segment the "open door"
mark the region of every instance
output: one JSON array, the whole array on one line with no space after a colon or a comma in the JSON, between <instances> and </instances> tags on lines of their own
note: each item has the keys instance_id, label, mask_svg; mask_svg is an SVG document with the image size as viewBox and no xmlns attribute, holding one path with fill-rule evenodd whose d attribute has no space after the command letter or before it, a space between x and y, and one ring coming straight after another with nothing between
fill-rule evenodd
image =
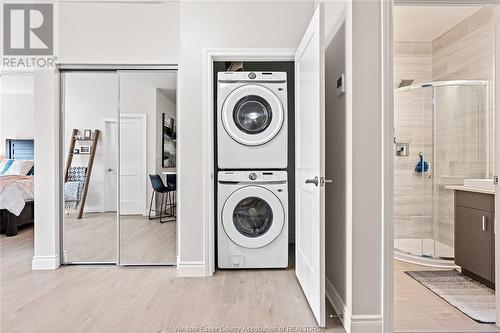
<instances>
[{"instance_id":1,"label":"open door","mask_svg":"<svg viewBox=\"0 0 500 333\"><path fill-rule=\"evenodd\" d=\"M316 10L295 55L296 119L295 123L296 147L296 186L295 190L296 202L296 275L317 321L320 326L325 326L325 285L324 220L325 216L324 201L324 186L326 182L324 178L324 99L324 53L322 45L323 37L323 18L321 3Z\"/></svg>"}]
</instances>

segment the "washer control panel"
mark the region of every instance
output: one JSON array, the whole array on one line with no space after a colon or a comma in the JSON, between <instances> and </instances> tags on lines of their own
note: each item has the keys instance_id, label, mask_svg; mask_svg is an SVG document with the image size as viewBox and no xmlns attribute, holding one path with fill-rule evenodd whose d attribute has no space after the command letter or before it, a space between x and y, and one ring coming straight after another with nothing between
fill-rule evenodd
<instances>
[{"instance_id":1,"label":"washer control panel","mask_svg":"<svg viewBox=\"0 0 500 333\"><path fill-rule=\"evenodd\" d=\"M218 180L222 182L287 182L287 172L282 170L272 171L247 171L240 170L236 171L218 171Z\"/></svg>"}]
</instances>

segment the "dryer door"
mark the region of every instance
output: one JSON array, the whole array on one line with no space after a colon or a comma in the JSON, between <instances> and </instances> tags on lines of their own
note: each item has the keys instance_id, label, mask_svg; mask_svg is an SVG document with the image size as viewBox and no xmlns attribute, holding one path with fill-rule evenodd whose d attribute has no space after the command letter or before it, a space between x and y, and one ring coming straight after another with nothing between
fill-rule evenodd
<instances>
[{"instance_id":1,"label":"dryer door","mask_svg":"<svg viewBox=\"0 0 500 333\"><path fill-rule=\"evenodd\" d=\"M267 88L261 85L255 84L247 84L237 88L230 93L224 102L221 114L223 126L228 134L237 142L244 145L253 146L262 145L272 140L280 131L284 121L285 113L281 102L277 95Z\"/></svg>"},{"instance_id":2,"label":"dryer door","mask_svg":"<svg viewBox=\"0 0 500 333\"><path fill-rule=\"evenodd\" d=\"M238 245L247 248L258 248L263 247L271 243L279 236L283 229L285 216L284 209L280 201L276 195L266 188L258 186L248 186L239 189L230 195L224 204L222 211L222 222L224 230L230 239Z\"/></svg>"}]
</instances>

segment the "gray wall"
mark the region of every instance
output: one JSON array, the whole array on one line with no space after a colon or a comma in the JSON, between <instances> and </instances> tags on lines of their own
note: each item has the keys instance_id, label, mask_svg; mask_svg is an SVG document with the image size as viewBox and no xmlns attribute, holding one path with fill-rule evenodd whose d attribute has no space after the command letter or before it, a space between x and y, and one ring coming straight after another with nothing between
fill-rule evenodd
<instances>
[{"instance_id":1,"label":"gray wall","mask_svg":"<svg viewBox=\"0 0 500 333\"><path fill-rule=\"evenodd\" d=\"M384 221L383 202L383 193L384 185L382 176L384 164L383 159L383 125L382 90L381 85L383 72L381 67L382 61L381 43L382 39L382 21L380 16L382 1L357 0L352 3L352 92L352 228L352 315L382 315L382 281L383 271L382 246L382 233Z\"/></svg>"},{"instance_id":2,"label":"gray wall","mask_svg":"<svg viewBox=\"0 0 500 333\"><path fill-rule=\"evenodd\" d=\"M331 284L345 304L346 296L346 207L346 101L345 94L337 97L336 90L336 81L346 71L345 54L345 23L343 23L325 50L325 82L326 86L325 103L325 133L326 149L325 154L326 158L325 173L327 179L331 179L335 181L326 187L325 194L326 209L325 214L325 241L326 255L325 260L327 284Z\"/></svg>"}]
</instances>

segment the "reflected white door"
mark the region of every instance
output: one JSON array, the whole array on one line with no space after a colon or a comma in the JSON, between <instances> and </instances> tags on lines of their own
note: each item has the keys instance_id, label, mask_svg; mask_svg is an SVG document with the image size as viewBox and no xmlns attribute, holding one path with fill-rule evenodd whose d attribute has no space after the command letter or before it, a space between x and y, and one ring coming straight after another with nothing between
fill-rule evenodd
<instances>
[{"instance_id":1,"label":"reflected white door","mask_svg":"<svg viewBox=\"0 0 500 333\"><path fill-rule=\"evenodd\" d=\"M146 171L144 165L146 158L146 147L145 142L146 138L145 127L145 115L130 115L122 114L120 117L120 215L127 215L136 214L141 215L145 213L146 188L145 183Z\"/></svg>"},{"instance_id":2,"label":"reflected white door","mask_svg":"<svg viewBox=\"0 0 500 333\"><path fill-rule=\"evenodd\" d=\"M317 321L320 326L325 326L325 302L324 223L324 185L322 181L324 172L324 64L322 42L323 38L322 33L323 26L322 11L322 6L319 4L295 55L296 97L296 190L296 275Z\"/></svg>"},{"instance_id":3,"label":"reflected white door","mask_svg":"<svg viewBox=\"0 0 500 333\"><path fill-rule=\"evenodd\" d=\"M104 131L103 135L104 147L104 200L104 210L108 212L117 212L117 168L118 160L117 162L118 150L118 132L116 120L104 120Z\"/></svg>"}]
</instances>

